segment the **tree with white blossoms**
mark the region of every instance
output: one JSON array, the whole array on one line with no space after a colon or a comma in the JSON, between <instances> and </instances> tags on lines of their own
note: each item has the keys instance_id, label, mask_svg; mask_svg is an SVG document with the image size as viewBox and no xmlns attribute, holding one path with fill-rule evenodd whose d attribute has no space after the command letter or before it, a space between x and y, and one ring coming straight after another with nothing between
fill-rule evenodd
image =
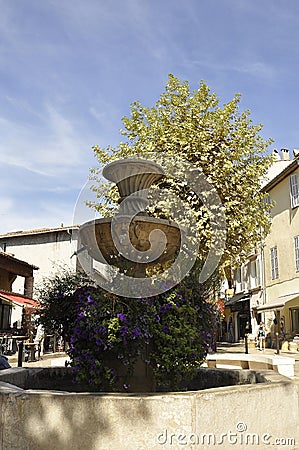
<instances>
[{"instance_id":1,"label":"tree with white blossoms","mask_svg":"<svg viewBox=\"0 0 299 450\"><path fill-rule=\"evenodd\" d=\"M197 90L191 90L188 82L170 75L164 92L153 107L146 107L137 102L132 103L130 117L123 118L124 128L121 132L126 139L115 148L93 148L100 167L92 170L96 199L91 205L103 216L113 216L119 196L116 187L102 178L102 170L108 163L125 158L137 158L153 160L164 169L165 175L150 190L148 212L157 217L172 219L186 229L181 233L182 241L188 243L179 254L185 262L191 254L195 265L185 274L183 264L174 264L176 285L169 289L166 267L148 269L147 275L157 276L150 271L162 269L165 281L165 292L152 297L146 289L143 297L135 299L117 296L97 287L87 287L74 293L77 316L72 323L69 354L77 382L86 382L94 389L104 390L109 389L131 392L134 388L131 382L138 367L137 361L144 363L160 390L179 390L188 386L213 343L219 322L219 312L214 301L224 269L229 267L246 255L268 230L270 225L268 208L260 189L261 179L265 177L272 158L266 152L271 140L264 140L260 134L262 126L252 124L249 111L239 111L240 96L236 95L231 101L221 106L217 97L203 81ZM210 258L211 250L216 263L204 281L200 278ZM195 241L200 245L191 247ZM122 374L125 367L125 382Z\"/></svg>"},{"instance_id":2,"label":"tree with white blossoms","mask_svg":"<svg viewBox=\"0 0 299 450\"><path fill-rule=\"evenodd\" d=\"M100 169L92 169L92 177L95 181L93 189L100 200L90 204L103 216L110 215L116 204L118 196L116 189L99 177L103 166L117 159L137 157L154 160L167 169L168 162L175 168L175 177L173 171L157 184L159 189L164 189L175 195L157 204L151 211L155 216L170 218L173 205L177 213L175 220L196 230L200 242L198 259L204 262L212 242L212 233L209 216L206 205L185 180L184 171L189 164L192 169L196 168L204 174L206 181L215 188L221 201L226 223L226 241L219 268L225 268L246 257L255 244L268 232L270 224L268 211L269 207L264 200L265 194L260 192L261 179L265 177L273 158L266 151L272 140L264 140L260 133L263 125L253 125L249 111L240 111L240 94L235 95L232 100L221 106L218 97L204 82L200 82L198 89L192 91L187 81L182 81L170 74L165 90L153 107L142 106L138 100L131 105L131 117L123 117L124 129L120 132L126 139L115 148L94 146L93 149L100 165ZM177 198L188 208L177 208Z\"/></svg>"}]
</instances>

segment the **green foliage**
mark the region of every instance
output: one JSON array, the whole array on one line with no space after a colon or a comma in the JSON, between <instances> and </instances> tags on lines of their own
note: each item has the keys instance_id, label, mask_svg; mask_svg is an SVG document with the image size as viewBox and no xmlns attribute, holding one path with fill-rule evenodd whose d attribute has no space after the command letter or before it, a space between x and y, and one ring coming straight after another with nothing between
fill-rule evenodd
<instances>
[{"instance_id":1,"label":"green foliage","mask_svg":"<svg viewBox=\"0 0 299 450\"><path fill-rule=\"evenodd\" d=\"M95 145L94 151L101 167L116 159L138 156L153 159L157 162L167 159L175 162L177 175L182 174L182 159L203 171L208 180L216 189L224 207L227 224L227 234L226 247L222 260L224 267L245 256L269 229L269 208L263 201L265 195L260 192L261 179L265 176L272 159L267 153L267 147L272 141L263 139L260 134L263 125L253 125L248 111L239 111L240 95L237 95L229 102L220 107L218 98L205 83L201 82L198 89L192 91L187 81L182 82L170 74L165 90L153 108L146 107L135 101L131 106L131 116L123 118L124 128L121 132L126 139L115 148L109 147L102 149ZM158 186L172 192L193 210L193 222L202 243L199 256L204 260L210 245L211 232L207 210L183 180L169 177ZM97 169L92 169L92 175L95 181L94 189L101 201L90 204L104 216L111 215L117 197L115 189L108 183L98 182ZM167 202L153 212L158 216L167 216ZM182 212L182 220L187 216Z\"/></svg>"},{"instance_id":2,"label":"green foliage","mask_svg":"<svg viewBox=\"0 0 299 450\"><path fill-rule=\"evenodd\" d=\"M207 292L202 290L193 277L192 284L190 280L182 282L180 286L156 297L140 299L131 299L117 297L98 288L81 289L74 294L78 308L71 338L71 345L69 351L76 381L89 384L92 390L101 390L130 391L130 377L134 371L135 364L139 358L150 366L154 373L159 388L165 390L179 390L182 382L186 382L195 376L194 369L202 363L213 340L213 334L211 330L215 330L217 316L214 304L206 301ZM119 382L120 376L122 380L121 386Z\"/></svg>"},{"instance_id":3,"label":"green foliage","mask_svg":"<svg viewBox=\"0 0 299 450\"><path fill-rule=\"evenodd\" d=\"M81 287L90 285L91 283L85 274L79 272L75 272L65 267L61 267L57 272L50 276L44 278L40 284L36 286L36 295L41 304L40 315L41 313L41 321L48 332L58 335L68 336L73 325L77 314L76 306L74 302L74 294L75 290Z\"/></svg>"}]
</instances>

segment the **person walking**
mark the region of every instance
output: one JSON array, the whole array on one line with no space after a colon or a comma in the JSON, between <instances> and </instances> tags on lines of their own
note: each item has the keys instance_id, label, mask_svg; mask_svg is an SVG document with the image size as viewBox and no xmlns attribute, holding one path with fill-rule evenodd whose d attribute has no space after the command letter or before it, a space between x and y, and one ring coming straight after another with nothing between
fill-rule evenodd
<instances>
[{"instance_id":1,"label":"person walking","mask_svg":"<svg viewBox=\"0 0 299 450\"><path fill-rule=\"evenodd\" d=\"M35 347L36 345L37 354L37 358L34 359L43 359L44 349L44 342L45 334L44 327L40 322L39 324L36 331L36 335L34 341Z\"/></svg>"},{"instance_id":2,"label":"person walking","mask_svg":"<svg viewBox=\"0 0 299 450\"><path fill-rule=\"evenodd\" d=\"M232 318L233 317L229 316L228 325L228 342L233 343L234 339L233 334L233 327Z\"/></svg>"},{"instance_id":3,"label":"person walking","mask_svg":"<svg viewBox=\"0 0 299 450\"><path fill-rule=\"evenodd\" d=\"M260 351L265 350L265 346L266 332L266 328L264 322L260 322L257 335L259 345L259 349Z\"/></svg>"}]
</instances>

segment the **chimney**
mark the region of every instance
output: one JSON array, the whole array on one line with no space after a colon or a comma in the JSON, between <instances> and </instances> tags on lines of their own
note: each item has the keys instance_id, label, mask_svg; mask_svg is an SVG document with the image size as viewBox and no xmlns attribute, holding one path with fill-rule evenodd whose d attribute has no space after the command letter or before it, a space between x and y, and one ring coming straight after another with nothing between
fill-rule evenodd
<instances>
[{"instance_id":1,"label":"chimney","mask_svg":"<svg viewBox=\"0 0 299 450\"><path fill-rule=\"evenodd\" d=\"M281 148L282 160L287 161L285 160L290 160L290 157L289 150L284 148L282 150Z\"/></svg>"},{"instance_id":2,"label":"chimney","mask_svg":"<svg viewBox=\"0 0 299 450\"><path fill-rule=\"evenodd\" d=\"M273 149L272 154L272 155L274 159L274 161L278 161L280 160L280 156L278 151L277 149Z\"/></svg>"},{"instance_id":3,"label":"chimney","mask_svg":"<svg viewBox=\"0 0 299 450\"><path fill-rule=\"evenodd\" d=\"M294 148L293 153L294 158L297 158L299 155L299 150L297 149L295 149Z\"/></svg>"}]
</instances>

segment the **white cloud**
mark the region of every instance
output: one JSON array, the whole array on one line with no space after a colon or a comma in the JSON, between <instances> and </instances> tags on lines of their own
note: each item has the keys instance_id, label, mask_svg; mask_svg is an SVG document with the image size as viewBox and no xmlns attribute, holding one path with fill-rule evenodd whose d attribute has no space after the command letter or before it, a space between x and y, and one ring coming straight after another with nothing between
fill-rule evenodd
<instances>
[{"instance_id":1,"label":"white cloud","mask_svg":"<svg viewBox=\"0 0 299 450\"><path fill-rule=\"evenodd\" d=\"M230 72L241 73L253 77L257 79L270 80L274 81L282 74L283 69L280 69L273 65L274 64L254 60L250 63L249 61L231 57L231 61L220 62L216 62L211 59L210 61L206 59L201 60L185 61L185 65L189 65L208 68L206 69L217 71L217 73L226 72Z\"/></svg>"},{"instance_id":2,"label":"white cloud","mask_svg":"<svg viewBox=\"0 0 299 450\"><path fill-rule=\"evenodd\" d=\"M271 64L263 62L254 61L251 63L240 63L240 65L235 66L230 69L233 70L237 72L241 72L252 76L254 77L272 80L277 77L279 72L278 69Z\"/></svg>"},{"instance_id":3,"label":"white cloud","mask_svg":"<svg viewBox=\"0 0 299 450\"><path fill-rule=\"evenodd\" d=\"M74 170L76 174L82 165L82 160L86 161L85 155L88 151L87 144L84 134L80 132L79 127L76 128L77 123L63 115L52 105L48 104L46 108L42 123L27 124L3 118L0 118L0 133L1 137L0 154L0 161L2 165L21 167L32 172L48 176L59 176Z\"/></svg>"}]
</instances>

